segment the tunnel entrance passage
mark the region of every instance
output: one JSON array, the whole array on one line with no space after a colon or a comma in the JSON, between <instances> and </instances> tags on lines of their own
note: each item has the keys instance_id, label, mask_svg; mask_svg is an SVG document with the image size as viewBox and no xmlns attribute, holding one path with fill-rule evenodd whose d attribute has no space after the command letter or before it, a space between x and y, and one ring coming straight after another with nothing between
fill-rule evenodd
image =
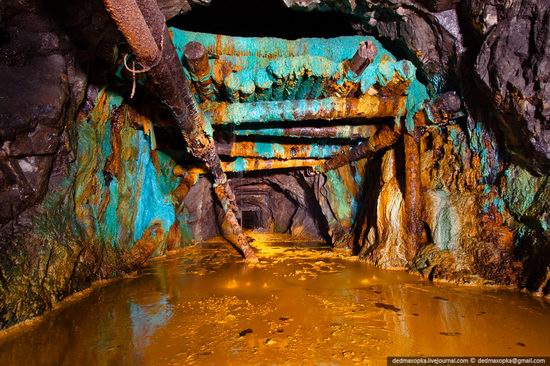
<instances>
[{"instance_id":1,"label":"tunnel entrance passage","mask_svg":"<svg viewBox=\"0 0 550 366\"><path fill-rule=\"evenodd\" d=\"M290 40L275 38L247 38L208 34L172 29L173 41L191 79L197 103L204 118L200 120L205 131L211 131L223 171L229 173L269 172L280 171L289 172L299 170L309 176L324 175L319 181L331 178L331 202L323 203L322 214L328 223L331 242L343 245L351 234L357 202L345 191L354 191L357 198L357 187L353 185L362 180L349 173L345 178L333 171L392 147L402 136L404 140L405 178L403 222L398 224L406 230L411 243L416 243L419 219L419 153L418 140L413 136L416 124L424 124L430 116L424 114L424 104L428 99L426 88L418 82L414 65L406 60L397 60L375 38L368 36L347 36L327 39L309 38ZM262 226L263 215L255 217L251 209L243 209L247 226ZM324 188L318 186L315 200L330 201L318 191ZM299 231L298 225L293 225L290 230L293 235Z\"/></svg>"},{"instance_id":2,"label":"tunnel entrance passage","mask_svg":"<svg viewBox=\"0 0 550 366\"><path fill-rule=\"evenodd\" d=\"M259 217L260 212L259 214L258 210L245 209L241 209L242 211L242 222L241 226L245 229L263 229L263 226Z\"/></svg>"},{"instance_id":3,"label":"tunnel entrance passage","mask_svg":"<svg viewBox=\"0 0 550 366\"><path fill-rule=\"evenodd\" d=\"M270 223L272 220L271 212L269 208L271 203L270 196L270 187L266 184L259 184L255 185L251 185L238 187L234 190L236 197L236 201L242 212L242 225L243 229L251 229L263 231L270 229Z\"/></svg>"},{"instance_id":4,"label":"tunnel entrance passage","mask_svg":"<svg viewBox=\"0 0 550 366\"><path fill-rule=\"evenodd\" d=\"M292 172L280 172L253 172L240 177L232 177L230 183L234 191L237 203L242 212L241 221L242 228L266 234L287 234L291 237L303 239L310 239L314 241L330 242L327 225L320 207L314 196L313 190Z\"/></svg>"}]
</instances>

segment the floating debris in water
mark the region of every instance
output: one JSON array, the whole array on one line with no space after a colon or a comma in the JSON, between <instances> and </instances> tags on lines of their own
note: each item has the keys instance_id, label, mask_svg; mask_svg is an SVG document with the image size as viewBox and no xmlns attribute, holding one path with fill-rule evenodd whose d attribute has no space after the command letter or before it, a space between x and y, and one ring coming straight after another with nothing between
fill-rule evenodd
<instances>
[{"instance_id":1,"label":"floating debris in water","mask_svg":"<svg viewBox=\"0 0 550 366\"><path fill-rule=\"evenodd\" d=\"M439 332L439 334L446 336L457 336L462 334L459 332Z\"/></svg>"},{"instance_id":2,"label":"floating debris in water","mask_svg":"<svg viewBox=\"0 0 550 366\"><path fill-rule=\"evenodd\" d=\"M384 308L382 309L390 310L396 312L400 312L401 309L390 304L380 303L375 303L375 306L379 308Z\"/></svg>"},{"instance_id":3,"label":"floating debris in water","mask_svg":"<svg viewBox=\"0 0 550 366\"><path fill-rule=\"evenodd\" d=\"M242 330L239 334L240 338L241 337L248 335L246 334L253 333L253 330L250 328L249 328Z\"/></svg>"}]
</instances>

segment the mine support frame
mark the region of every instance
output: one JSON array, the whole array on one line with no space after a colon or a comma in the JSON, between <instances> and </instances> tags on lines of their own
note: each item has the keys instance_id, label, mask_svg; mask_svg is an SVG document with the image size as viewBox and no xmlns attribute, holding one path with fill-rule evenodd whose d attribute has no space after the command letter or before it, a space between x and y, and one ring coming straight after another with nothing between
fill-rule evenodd
<instances>
[{"instance_id":1,"label":"mine support frame","mask_svg":"<svg viewBox=\"0 0 550 366\"><path fill-rule=\"evenodd\" d=\"M185 45L182 61L186 64L192 83L188 79L178 58L163 16L154 0L103 0L107 10L130 46L148 78L148 87L168 107L181 130L190 153L203 161L214 180L213 187L225 213L222 228L225 237L236 246L248 261L258 261L239 223L240 211L224 171L242 171L299 168L307 168L307 175L322 174L360 159L371 158L377 153L391 147L401 138L403 142L405 164L405 178L403 227L405 231L406 259L412 261L418 250L419 237L422 229L419 130L430 116L446 115L447 111L437 109L438 102L417 111L414 116L414 126L408 130L397 123L405 111L408 65L404 65L402 75L396 73L377 94L365 93L359 96L357 80L376 57L378 49L371 41L362 42L351 59L343 62L343 69L349 74L342 84L313 77L308 69L301 71L304 81L300 84L294 77L271 80L256 78L254 83L240 82L227 76L223 87L216 83L209 62L209 53L201 43L193 41ZM293 136L305 138L346 138L351 141L362 140L358 145L349 145L340 150L325 148L313 154L311 146L295 146L287 152L276 154L267 152L266 156L251 152L249 145L233 141L227 145L216 145L210 131L212 126L250 124L312 120L332 121L353 118L372 119L370 118L393 117L397 120L393 127L367 125L331 125L316 127L289 127L233 131L238 136ZM239 163L221 161L219 154L239 159ZM217 102L224 88L230 103Z\"/></svg>"}]
</instances>

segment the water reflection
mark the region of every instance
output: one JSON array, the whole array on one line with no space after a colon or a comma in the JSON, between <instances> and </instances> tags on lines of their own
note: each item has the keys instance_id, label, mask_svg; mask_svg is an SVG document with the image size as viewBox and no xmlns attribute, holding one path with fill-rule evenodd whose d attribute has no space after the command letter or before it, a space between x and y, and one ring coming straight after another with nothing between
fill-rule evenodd
<instances>
[{"instance_id":1,"label":"water reflection","mask_svg":"<svg viewBox=\"0 0 550 366\"><path fill-rule=\"evenodd\" d=\"M546 301L511 291L468 288L432 284L401 272L381 271L359 262L348 261L330 252L269 247L262 252L259 266L248 267L229 251L221 249L191 249L152 265L133 280L124 280L104 288L56 313L49 314L41 324L17 336L0 340L0 365L122 365L221 364L295 363L310 364L320 362L343 364L363 363L367 360L384 363L387 355L542 355L550 350L550 309Z\"/></svg>"}]
</instances>

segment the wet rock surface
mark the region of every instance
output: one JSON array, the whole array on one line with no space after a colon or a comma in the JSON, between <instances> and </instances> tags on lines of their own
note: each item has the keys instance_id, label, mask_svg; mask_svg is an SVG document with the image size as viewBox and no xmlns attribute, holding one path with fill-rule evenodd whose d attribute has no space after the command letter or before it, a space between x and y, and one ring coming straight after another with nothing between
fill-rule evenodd
<instances>
[{"instance_id":1,"label":"wet rock surface","mask_svg":"<svg viewBox=\"0 0 550 366\"><path fill-rule=\"evenodd\" d=\"M52 162L59 147L66 118L65 113L69 103L69 91L68 60L64 55L64 48L56 26L33 13L26 15L17 15L10 19L10 26L5 29L5 40L0 46L1 61L0 66L0 82L4 91L0 103L0 172L0 203L0 223L3 225L15 218L25 209L37 203L46 193Z\"/></svg>"},{"instance_id":2,"label":"wet rock surface","mask_svg":"<svg viewBox=\"0 0 550 366\"><path fill-rule=\"evenodd\" d=\"M484 41L477 59L475 68L477 76L491 98L494 106L499 113L498 119L499 125L503 130L509 147L517 158L540 173L547 174L550 169L550 70L550 26L548 20L550 16L550 5L547 1L516 1L507 9L504 18L493 26ZM496 15L488 14L484 18L494 19Z\"/></svg>"}]
</instances>

